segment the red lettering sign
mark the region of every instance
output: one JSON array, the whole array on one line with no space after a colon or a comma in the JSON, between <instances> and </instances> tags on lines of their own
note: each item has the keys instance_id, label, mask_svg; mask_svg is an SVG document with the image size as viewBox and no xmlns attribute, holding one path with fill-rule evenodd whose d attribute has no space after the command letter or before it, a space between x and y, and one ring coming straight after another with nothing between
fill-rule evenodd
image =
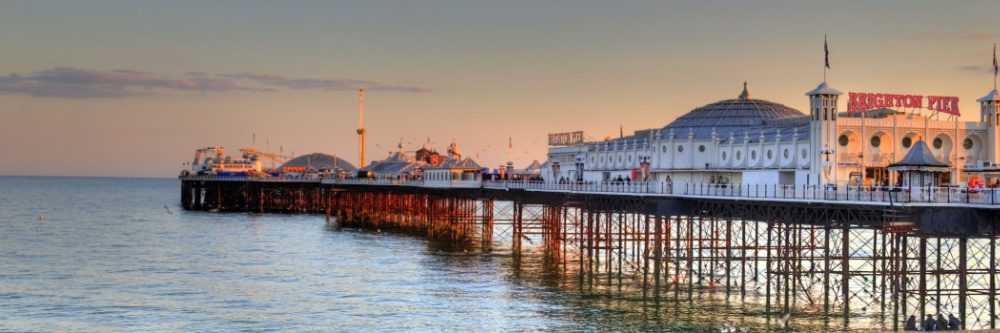
<instances>
[{"instance_id":1,"label":"red lettering sign","mask_svg":"<svg viewBox=\"0 0 1000 333\"><path fill-rule=\"evenodd\" d=\"M853 112L864 111L882 108L924 108L923 100L925 96L919 95L889 94L879 93L861 93L849 92L848 112ZM960 114L958 102L960 98L951 96L927 96L927 109L933 111L959 116Z\"/></svg>"}]
</instances>

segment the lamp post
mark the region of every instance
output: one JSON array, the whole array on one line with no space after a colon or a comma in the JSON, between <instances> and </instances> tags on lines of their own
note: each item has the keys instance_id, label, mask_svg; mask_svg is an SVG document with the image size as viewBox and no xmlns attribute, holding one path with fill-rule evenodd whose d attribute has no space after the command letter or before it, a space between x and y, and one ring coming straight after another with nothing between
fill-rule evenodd
<instances>
[{"instance_id":1,"label":"lamp post","mask_svg":"<svg viewBox=\"0 0 1000 333\"><path fill-rule=\"evenodd\" d=\"M829 156L835 152L826 145L825 144L819 153L825 156L825 161L828 162L830 161Z\"/></svg>"},{"instance_id":2,"label":"lamp post","mask_svg":"<svg viewBox=\"0 0 1000 333\"><path fill-rule=\"evenodd\" d=\"M576 171L577 177L577 182L582 182L583 180L584 162L584 156L582 155L577 155L575 161Z\"/></svg>"},{"instance_id":3,"label":"lamp post","mask_svg":"<svg viewBox=\"0 0 1000 333\"><path fill-rule=\"evenodd\" d=\"M836 152L827 145L824 145L821 149L819 153L825 156L825 160L829 165L830 160L830 156ZM830 177L829 172L837 172L832 167L828 166L824 173L826 174L826 178L829 180ZM822 184L818 178L817 180L817 185Z\"/></svg>"},{"instance_id":4,"label":"lamp post","mask_svg":"<svg viewBox=\"0 0 1000 333\"><path fill-rule=\"evenodd\" d=\"M860 187L864 186L864 182L866 177L866 174L864 162L864 156L863 152L859 152L861 153L858 153L860 180L859 181L859 187Z\"/></svg>"},{"instance_id":5,"label":"lamp post","mask_svg":"<svg viewBox=\"0 0 1000 333\"><path fill-rule=\"evenodd\" d=\"M554 161L551 165L553 177L553 181L555 182L559 182L560 176L560 169L561 167L559 162L558 161Z\"/></svg>"}]
</instances>

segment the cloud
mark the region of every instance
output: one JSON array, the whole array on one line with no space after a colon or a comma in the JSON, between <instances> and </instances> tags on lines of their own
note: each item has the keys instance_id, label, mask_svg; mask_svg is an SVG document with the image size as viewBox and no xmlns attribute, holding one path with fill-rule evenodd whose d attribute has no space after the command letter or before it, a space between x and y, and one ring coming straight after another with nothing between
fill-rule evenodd
<instances>
[{"instance_id":1,"label":"cloud","mask_svg":"<svg viewBox=\"0 0 1000 333\"><path fill-rule=\"evenodd\" d=\"M107 71L60 67L28 74L10 74L6 76L0 76L0 93L26 94L30 96L72 98L107 98L120 97L239 92L271 92L281 89L304 90L351 90L361 87L372 90L403 92L425 92L430 90L423 87L385 84L366 80L338 79L289 78L281 76L249 73L214 75L202 72L188 72L178 77L128 69L118 69Z\"/></svg>"},{"instance_id":2,"label":"cloud","mask_svg":"<svg viewBox=\"0 0 1000 333\"><path fill-rule=\"evenodd\" d=\"M246 73L240 73L234 74L221 75L225 77L240 80L247 80L267 85L299 90L322 90L345 91L357 89L362 87L367 90L376 91L416 92L427 92L431 89L417 86L399 85L391 85L365 80L343 79L323 79L301 78L288 78L283 76Z\"/></svg>"},{"instance_id":3,"label":"cloud","mask_svg":"<svg viewBox=\"0 0 1000 333\"><path fill-rule=\"evenodd\" d=\"M997 39L997 34L989 32L976 32L974 33L962 33L940 34L930 33L914 34L910 36L911 39L922 40L939 40L974 41L988 41Z\"/></svg>"},{"instance_id":4,"label":"cloud","mask_svg":"<svg viewBox=\"0 0 1000 333\"><path fill-rule=\"evenodd\" d=\"M991 66L970 65L966 66L961 66L956 68L963 71L978 73L982 72L985 73L993 73L993 67Z\"/></svg>"}]
</instances>

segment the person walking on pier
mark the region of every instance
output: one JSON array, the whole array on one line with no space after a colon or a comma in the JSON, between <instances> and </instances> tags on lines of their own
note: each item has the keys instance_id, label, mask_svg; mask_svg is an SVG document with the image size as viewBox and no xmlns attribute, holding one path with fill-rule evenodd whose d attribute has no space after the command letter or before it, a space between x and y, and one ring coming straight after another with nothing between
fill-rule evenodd
<instances>
[{"instance_id":1,"label":"person walking on pier","mask_svg":"<svg viewBox=\"0 0 1000 333\"><path fill-rule=\"evenodd\" d=\"M956 317L952 314L949 314L948 323L948 329L953 331L957 331L960 330L961 326L961 321Z\"/></svg>"},{"instance_id":2,"label":"person walking on pier","mask_svg":"<svg viewBox=\"0 0 1000 333\"><path fill-rule=\"evenodd\" d=\"M924 331L935 331L937 327L937 322L933 317L933 315L928 314L924 322Z\"/></svg>"},{"instance_id":3,"label":"person walking on pier","mask_svg":"<svg viewBox=\"0 0 1000 333\"><path fill-rule=\"evenodd\" d=\"M905 322L904 327L904 331L918 331L915 315L911 315Z\"/></svg>"},{"instance_id":4,"label":"person walking on pier","mask_svg":"<svg viewBox=\"0 0 1000 333\"><path fill-rule=\"evenodd\" d=\"M949 323L947 319L940 312L937 316L937 330L949 330Z\"/></svg>"}]
</instances>

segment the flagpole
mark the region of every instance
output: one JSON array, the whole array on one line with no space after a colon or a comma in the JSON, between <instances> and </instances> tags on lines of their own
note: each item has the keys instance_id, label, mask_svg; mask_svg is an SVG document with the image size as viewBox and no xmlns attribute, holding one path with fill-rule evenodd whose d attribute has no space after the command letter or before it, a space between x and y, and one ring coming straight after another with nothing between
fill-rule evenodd
<instances>
[{"instance_id":1,"label":"flagpole","mask_svg":"<svg viewBox=\"0 0 1000 333\"><path fill-rule=\"evenodd\" d=\"M823 82L826 83L827 75L827 71L830 67L829 62L829 55L827 39L827 35L825 33L824 38L824 61L823 78Z\"/></svg>"}]
</instances>

